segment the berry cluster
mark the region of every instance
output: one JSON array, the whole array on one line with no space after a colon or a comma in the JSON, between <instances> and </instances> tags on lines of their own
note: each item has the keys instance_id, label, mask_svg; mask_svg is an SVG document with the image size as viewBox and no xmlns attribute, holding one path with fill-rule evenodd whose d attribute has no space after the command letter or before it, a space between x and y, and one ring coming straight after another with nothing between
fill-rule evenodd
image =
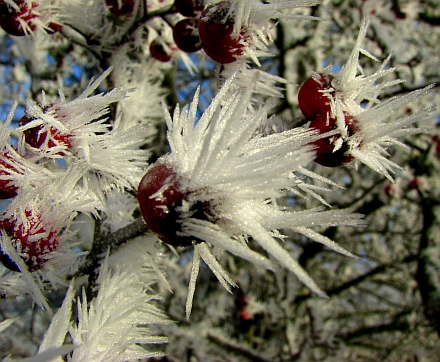
<instances>
[{"instance_id":1,"label":"berry cluster","mask_svg":"<svg viewBox=\"0 0 440 362\"><path fill-rule=\"evenodd\" d=\"M319 73L307 79L301 87L298 94L298 99L300 110L310 123L309 127L317 130L320 134L338 130L337 118L332 109L332 101L334 103L337 96L335 88L332 84L333 75L324 73ZM339 132L330 136L321 138L312 143L316 148L316 155L315 162L323 166L330 167L339 167L352 161L353 157L349 152L349 147L345 140L359 131L359 125L355 118L347 112L343 112L346 134L343 140ZM338 140L342 140L342 143L337 144Z\"/></svg>"},{"instance_id":2,"label":"berry cluster","mask_svg":"<svg viewBox=\"0 0 440 362\"><path fill-rule=\"evenodd\" d=\"M69 251L71 246L62 241L70 236L69 226L78 213L96 213L103 210L103 200L108 192L116 188L123 189L133 189L137 183L143 166L147 159L149 152L132 147L145 142L145 127L138 125L122 131L119 121L112 125L104 116L109 113L109 104L125 99L129 91L122 88L116 88L107 93L93 94L110 73L111 67L98 78L89 84L85 91L75 99L68 102L61 91L59 100L48 100L44 94L39 104L28 98L25 113L20 120L15 136L19 140L13 145L10 127L15 109L11 110L8 119L0 129L0 197L9 200L4 211L0 216L1 253L14 256L13 250L18 256L14 260L21 257L29 271L35 271L44 267L43 273L59 262L60 258L56 258L46 267L46 261L52 259L52 255L45 255L54 251L70 260L76 259ZM94 190L90 191L90 185L94 185ZM23 271L23 264L17 266ZM83 203L82 198L90 200Z\"/></svg>"},{"instance_id":3,"label":"berry cluster","mask_svg":"<svg viewBox=\"0 0 440 362\"><path fill-rule=\"evenodd\" d=\"M198 28L198 24L201 12L204 8L204 4L203 0L175 0L173 8L176 12L185 17L185 18L179 20L172 28L172 36L173 40L159 37L152 41L150 45L150 53L153 58L162 62L167 62L171 60L174 52L183 51L187 53L191 53L199 51L202 47L200 40Z\"/></svg>"},{"instance_id":4,"label":"berry cluster","mask_svg":"<svg viewBox=\"0 0 440 362\"><path fill-rule=\"evenodd\" d=\"M245 30L241 30L238 36L234 34L235 15L231 14L231 5L229 1L222 1L205 7L203 0L175 0L174 5L174 9L181 15L185 17L177 22L172 28L172 32L174 44L164 44L156 39L151 43L150 50L151 56L159 61L166 62L172 59L172 55L173 51L179 50L189 53L197 52L202 49L216 62L224 64L231 63L237 60L243 53L243 49L246 44L248 37ZM175 50L174 43L177 48Z\"/></svg>"},{"instance_id":5,"label":"berry cluster","mask_svg":"<svg viewBox=\"0 0 440 362\"><path fill-rule=\"evenodd\" d=\"M5 144L0 156L0 199L11 199L16 197L22 192L26 192L26 188L33 188L34 182L26 174L33 173L29 171L40 166L34 164L32 159L38 152L43 155L53 149L62 156L71 146L70 135L64 133L51 125L45 125L26 114L21 119L19 123L21 127L30 127L23 130L24 149L19 153L11 144ZM0 216L0 227L2 236L8 236L17 253L24 261L29 271L34 271L40 269L48 259L47 255L58 248L61 231L52 218L47 216L51 208L43 205L39 207L32 205L24 211L17 209L15 213L6 212ZM18 267L0 247L0 261L8 268L15 271L19 271ZM44 108L44 112L56 112L51 105ZM24 183L19 181L28 178ZM42 174L35 177L41 178Z\"/></svg>"}]
</instances>

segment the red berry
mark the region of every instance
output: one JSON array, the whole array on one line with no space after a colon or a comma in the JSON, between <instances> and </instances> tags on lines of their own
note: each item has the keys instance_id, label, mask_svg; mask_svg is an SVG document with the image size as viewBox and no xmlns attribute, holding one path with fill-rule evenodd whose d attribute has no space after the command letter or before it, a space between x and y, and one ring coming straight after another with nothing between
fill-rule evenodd
<instances>
[{"instance_id":1,"label":"red berry","mask_svg":"<svg viewBox=\"0 0 440 362\"><path fill-rule=\"evenodd\" d=\"M244 44L247 38L244 30L237 36L233 36L234 20L231 16L227 16L229 11L230 5L229 1L224 1L212 5L203 11L198 27L200 39L204 50L213 60L223 64L231 63L237 60L243 53Z\"/></svg>"},{"instance_id":2,"label":"red berry","mask_svg":"<svg viewBox=\"0 0 440 362\"><path fill-rule=\"evenodd\" d=\"M393 6L392 9L392 10L394 14L397 19L402 20L406 19L407 15L406 13L402 11L401 7L397 6Z\"/></svg>"},{"instance_id":3,"label":"red berry","mask_svg":"<svg viewBox=\"0 0 440 362\"><path fill-rule=\"evenodd\" d=\"M177 11L181 14L188 17L192 17L196 16L198 12L201 12L204 8L204 4L203 0L175 0L174 5Z\"/></svg>"},{"instance_id":4,"label":"red berry","mask_svg":"<svg viewBox=\"0 0 440 362\"><path fill-rule=\"evenodd\" d=\"M11 180L6 178L7 177L11 176L11 172L12 173L18 172L11 163L12 156L7 152L0 157L0 199L8 199L16 196L18 192L18 188ZM5 177L5 179L2 178Z\"/></svg>"},{"instance_id":5,"label":"red berry","mask_svg":"<svg viewBox=\"0 0 440 362\"><path fill-rule=\"evenodd\" d=\"M120 17L129 15L133 13L135 2L134 4L134 0L105 0L105 3L111 13L115 16Z\"/></svg>"},{"instance_id":6,"label":"red berry","mask_svg":"<svg viewBox=\"0 0 440 362\"><path fill-rule=\"evenodd\" d=\"M323 166L330 167L337 167L348 163L353 160L353 156L345 153L349 150L347 143L346 145L345 141L337 151L333 152L335 145L335 141L341 136L337 135L319 139L311 143L317 148L315 149L316 155L315 162ZM320 113L311 120L309 127L317 129L320 134L328 132L336 129L336 118L328 117L328 113ZM345 115L345 120L348 130L348 136L352 135L358 131L357 123L355 119L349 115Z\"/></svg>"},{"instance_id":7,"label":"red berry","mask_svg":"<svg viewBox=\"0 0 440 362\"><path fill-rule=\"evenodd\" d=\"M172 58L172 56L171 51L167 50L159 41L155 40L150 44L149 51L150 49L150 55L155 59L162 62L169 62Z\"/></svg>"},{"instance_id":8,"label":"red berry","mask_svg":"<svg viewBox=\"0 0 440 362\"><path fill-rule=\"evenodd\" d=\"M411 189L415 189L416 191L419 187L419 180L417 178L413 178L410 182L408 186Z\"/></svg>"},{"instance_id":9,"label":"red berry","mask_svg":"<svg viewBox=\"0 0 440 362\"><path fill-rule=\"evenodd\" d=\"M46 140L48 136L48 131L43 131L43 125L42 125L27 129L23 131L25 138L26 143L35 148L41 149L44 148L50 148L54 147L58 144L65 144L68 148L72 146L70 138L71 136L68 134L63 133L54 127L50 127L50 136L49 140ZM32 121L28 116L24 115L21 119L19 123L20 126L23 126ZM49 106L44 109L45 113L52 108Z\"/></svg>"},{"instance_id":10,"label":"red berry","mask_svg":"<svg viewBox=\"0 0 440 362\"><path fill-rule=\"evenodd\" d=\"M177 23L173 28L173 37L175 42L179 49L189 53L198 51L202 47L199 36L197 26L198 21L192 18L190 19L184 19Z\"/></svg>"},{"instance_id":11,"label":"red berry","mask_svg":"<svg viewBox=\"0 0 440 362\"><path fill-rule=\"evenodd\" d=\"M173 168L163 163L158 163L148 170L140 182L138 189L138 200L143 218L150 229L164 242L174 246L188 246L195 242L202 241L194 237L178 235L181 230L182 219L181 218L183 201L193 192L182 189L179 176ZM206 220L206 208L203 202L198 202L190 207L191 217Z\"/></svg>"},{"instance_id":12,"label":"red berry","mask_svg":"<svg viewBox=\"0 0 440 362\"><path fill-rule=\"evenodd\" d=\"M26 0L15 0L15 4L20 8L18 10L14 9L3 0L0 0L0 25L4 31L11 35L18 36L24 36L28 34L23 27L21 22L26 23L31 30L35 30L35 24L30 21L38 16L32 10L38 5L35 3L31 3L30 9Z\"/></svg>"},{"instance_id":13,"label":"red berry","mask_svg":"<svg viewBox=\"0 0 440 362\"><path fill-rule=\"evenodd\" d=\"M331 75L323 74L319 74L315 77L312 77L305 81L305 82L301 87L298 94L298 99L300 110L306 118L312 118L319 113L325 113L330 111L330 99L328 93L324 93L323 91L331 89L331 82L333 78Z\"/></svg>"},{"instance_id":14,"label":"red berry","mask_svg":"<svg viewBox=\"0 0 440 362\"><path fill-rule=\"evenodd\" d=\"M40 213L34 211L26 210L25 214L26 218L25 222L19 224L16 220L4 219L0 220L0 228L4 230L0 232L6 232L11 239L13 245L27 266L29 271L35 271L40 269L47 260L46 258L47 254L55 250L59 246L58 232L49 229L47 225L44 225ZM0 249L0 260L5 267L15 271L19 271L17 265Z\"/></svg>"},{"instance_id":15,"label":"red berry","mask_svg":"<svg viewBox=\"0 0 440 362\"><path fill-rule=\"evenodd\" d=\"M243 309L240 310L240 315L241 319L245 321L249 321L249 320L253 319L253 315L252 314L249 310Z\"/></svg>"},{"instance_id":16,"label":"red berry","mask_svg":"<svg viewBox=\"0 0 440 362\"><path fill-rule=\"evenodd\" d=\"M388 197L392 197L396 192L395 186L390 184L389 184L384 187L384 192Z\"/></svg>"}]
</instances>

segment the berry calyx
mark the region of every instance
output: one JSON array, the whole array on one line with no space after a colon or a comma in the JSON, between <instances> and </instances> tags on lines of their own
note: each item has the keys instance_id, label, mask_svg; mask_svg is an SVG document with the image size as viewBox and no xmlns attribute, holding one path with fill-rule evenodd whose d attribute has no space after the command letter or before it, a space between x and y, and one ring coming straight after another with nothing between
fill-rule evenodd
<instances>
[{"instance_id":1,"label":"berry calyx","mask_svg":"<svg viewBox=\"0 0 440 362\"><path fill-rule=\"evenodd\" d=\"M172 167L163 163L157 163L147 171L140 183L138 189L138 200L143 218L148 227L164 242L174 246L189 246L196 242L202 241L194 237L179 235L182 230L182 216L183 212L182 207L184 202L193 191L182 189L180 177ZM187 210L185 214L198 219L207 220L206 212L206 205L200 201L190 206L189 215Z\"/></svg>"},{"instance_id":2,"label":"berry calyx","mask_svg":"<svg viewBox=\"0 0 440 362\"><path fill-rule=\"evenodd\" d=\"M181 14L188 17L194 17L198 15L196 14L204 10L204 4L203 0L175 0L174 5L177 11Z\"/></svg>"},{"instance_id":3,"label":"berry calyx","mask_svg":"<svg viewBox=\"0 0 440 362\"><path fill-rule=\"evenodd\" d=\"M202 44L201 44L197 26L198 20L191 18L180 20L173 28L173 35L174 41L179 49L189 53L198 51L202 48Z\"/></svg>"},{"instance_id":4,"label":"berry calyx","mask_svg":"<svg viewBox=\"0 0 440 362\"><path fill-rule=\"evenodd\" d=\"M114 16L119 17L126 16L132 14L135 6L134 0L105 0L105 3L109 10Z\"/></svg>"},{"instance_id":5,"label":"berry calyx","mask_svg":"<svg viewBox=\"0 0 440 362\"><path fill-rule=\"evenodd\" d=\"M172 58L172 52L167 49L165 49L164 45L160 42L156 40L154 40L150 45L149 49L150 53L151 56L155 59L162 62L169 62Z\"/></svg>"},{"instance_id":6,"label":"berry calyx","mask_svg":"<svg viewBox=\"0 0 440 362\"><path fill-rule=\"evenodd\" d=\"M335 143L341 136L337 134L332 136L319 139L311 143L317 148L315 149L316 155L315 162L323 166L330 167L338 167L348 163L353 160L353 156L346 152L349 151L349 147L345 141L339 149L335 151ZM309 128L317 129L321 135L322 134L337 129L336 118L329 117L327 113L320 113L311 120ZM347 127L347 137L351 136L359 130L356 120L351 116L345 113L345 123Z\"/></svg>"},{"instance_id":7,"label":"berry calyx","mask_svg":"<svg viewBox=\"0 0 440 362\"><path fill-rule=\"evenodd\" d=\"M224 64L232 63L243 54L243 50L247 37L243 29L238 36L233 36L234 24L234 18L228 14L230 7L229 1L224 1L212 5L205 9L202 14L198 26L200 39L203 48L209 57L218 62Z\"/></svg>"},{"instance_id":8,"label":"berry calyx","mask_svg":"<svg viewBox=\"0 0 440 362\"><path fill-rule=\"evenodd\" d=\"M0 199L8 199L16 196L18 192L18 186L13 183L12 180L8 179L12 173L16 173L17 171L12 163L12 157L7 151L0 156Z\"/></svg>"},{"instance_id":9,"label":"berry calyx","mask_svg":"<svg viewBox=\"0 0 440 362\"><path fill-rule=\"evenodd\" d=\"M299 90L298 97L299 106L301 111L306 118L312 118L318 114L330 112L331 94L331 90L332 88L331 83L333 76L321 73L306 80Z\"/></svg>"},{"instance_id":10,"label":"berry calyx","mask_svg":"<svg viewBox=\"0 0 440 362\"><path fill-rule=\"evenodd\" d=\"M72 145L70 139L72 135L66 134L55 128L51 126L47 129L41 125L40 125L35 127L27 129L23 131L26 143L32 147L40 149L52 148L58 145L64 145L69 149ZM26 115L24 115L19 122L19 126L23 126L27 124L33 120ZM52 109L50 105L44 109L45 113Z\"/></svg>"},{"instance_id":11,"label":"berry calyx","mask_svg":"<svg viewBox=\"0 0 440 362\"><path fill-rule=\"evenodd\" d=\"M3 0L0 0L0 25L4 31L11 35L16 36L24 36L28 34L29 30L32 31L36 29L35 25L31 20L37 17L33 10L38 5L35 3L31 3L30 8L26 0L15 0L15 3L18 7L18 9L13 8ZM23 23L27 25L27 27L23 27Z\"/></svg>"},{"instance_id":12,"label":"berry calyx","mask_svg":"<svg viewBox=\"0 0 440 362\"><path fill-rule=\"evenodd\" d=\"M59 244L58 232L51 230L48 226L44 224L40 213L26 209L25 216L25 220L19 222L15 219L4 218L0 220L0 224L1 232L5 232L11 239L12 243L30 271L35 271L41 269L43 265L47 262L46 256L57 248ZM0 249L0 260L4 266L13 271L19 271L18 267L4 251Z\"/></svg>"}]
</instances>

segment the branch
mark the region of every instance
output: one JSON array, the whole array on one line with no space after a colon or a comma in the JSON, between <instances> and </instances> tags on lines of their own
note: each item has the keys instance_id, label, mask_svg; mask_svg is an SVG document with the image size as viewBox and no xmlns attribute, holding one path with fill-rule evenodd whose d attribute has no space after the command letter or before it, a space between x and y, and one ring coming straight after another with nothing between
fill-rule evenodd
<instances>
[{"instance_id":1,"label":"branch","mask_svg":"<svg viewBox=\"0 0 440 362\"><path fill-rule=\"evenodd\" d=\"M82 275L93 274L98 265L100 260L103 258L108 249L110 253L129 240L136 237L144 234L149 230L141 217L130 224L122 228L111 234L102 234L100 231L100 223L97 221L95 237L92 249L88 255L85 262L75 275L79 276Z\"/></svg>"},{"instance_id":2,"label":"branch","mask_svg":"<svg viewBox=\"0 0 440 362\"><path fill-rule=\"evenodd\" d=\"M273 362L273 359L263 356L258 352L247 347L243 345L235 343L222 337L219 335L212 332L208 332L208 339L216 343L248 358L255 362Z\"/></svg>"},{"instance_id":3,"label":"branch","mask_svg":"<svg viewBox=\"0 0 440 362\"><path fill-rule=\"evenodd\" d=\"M348 341L355 338L373 334L386 332L389 331L404 331L410 329L411 325L405 318L405 316L413 312L411 309L402 311L394 316L391 322L360 328L354 331L338 335L341 340Z\"/></svg>"},{"instance_id":4,"label":"branch","mask_svg":"<svg viewBox=\"0 0 440 362\"><path fill-rule=\"evenodd\" d=\"M431 262L431 257L435 259L435 256L431 256L427 249L435 243L435 230L433 233L432 228L435 227L436 220L434 212L434 206L438 206L438 202L428 199L421 198L421 207L423 218L423 225L417 258L418 264L415 278L417 282L424 307L424 313L428 321L436 330L440 337L440 298L438 295L438 290L432 278L437 276L433 275L433 272L429 270L434 268L435 262Z\"/></svg>"}]
</instances>

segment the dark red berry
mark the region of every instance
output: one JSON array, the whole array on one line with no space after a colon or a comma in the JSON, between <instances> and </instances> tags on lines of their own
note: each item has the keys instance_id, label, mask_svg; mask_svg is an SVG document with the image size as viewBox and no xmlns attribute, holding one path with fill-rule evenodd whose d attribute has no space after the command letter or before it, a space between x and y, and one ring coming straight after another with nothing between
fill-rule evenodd
<instances>
[{"instance_id":1,"label":"dark red berry","mask_svg":"<svg viewBox=\"0 0 440 362\"><path fill-rule=\"evenodd\" d=\"M406 19L407 15L406 13L402 11L401 7L397 6L393 6L392 9L392 10L394 14L397 19L402 20Z\"/></svg>"},{"instance_id":2,"label":"dark red berry","mask_svg":"<svg viewBox=\"0 0 440 362\"><path fill-rule=\"evenodd\" d=\"M149 49L150 51L150 55L155 59L162 62L169 62L172 58L172 54L170 50L166 49L165 48L163 44L156 40L154 40L150 45Z\"/></svg>"},{"instance_id":3,"label":"dark red berry","mask_svg":"<svg viewBox=\"0 0 440 362\"><path fill-rule=\"evenodd\" d=\"M227 0L212 5L204 10L198 25L200 39L204 50L209 57L218 62L224 64L231 63L237 60L243 53L243 49L247 38L245 30L242 30L238 36L233 36L234 22L234 18L228 15L230 4Z\"/></svg>"},{"instance_id":4,"label":"dark red berry","mask_svg":"<svg viewBox=\"0 0 440 362\"><path fill-rule=\"evenodd\" d=\"M411 189L415 189L416 191L419 187L419 179L415 178L413 178L410 182L408 186Z\"/></svg>"},{"instance_id":5,"label":"dark red berry","mask_svg":"<svg viewBox=\"0 0 440 362\"><path fill-rule=\"evenodd\" d=\"M138 189L138 200L143 218L150 229L164 242L174 246L188 246L201 241L194 237L178 235L182 230L181 226L182 220L181 216L183 202L192 192L188 190L183 190L181 186L181 180L179 176L173 168L163 163L158 163L148 170L140 182ZM190 207L191 218L207 220L205 204L201 202L197 202Z\"/></svg>"},{"instance_id":6,"label":"dark red berry","mask_svg":"<svg viewBox=\"0 0 440 362\"><path fill-rule=\"evenodd\" d=\"M311 143L317 148L315 149L316 155L315 162L323 166L330 167L337 167L348 163L353 160L353 156L346 153L349 149L348 145L344 142L340 148L337 151L333 152L335 145L335 141L341 136L338 134L336 135L319 139ZM321 135L322 134L336 129L336 119L329 117L327 113L320 113L311 120L309 128L317 129ZM345 121L348 130L347 135L351 136L359 130L355 119L349 115L345 115Z\"/></svg>"},{"instance_id":7,"label":"dark red berry","mask_svg":"<svg viewBox=\"0 0 440 362\"><path fill-rule=\"evenodd\" d=\"M330 100L331 94L322 92L332 88L331 83L333 78L331 75L323 74L319 74L315 77L312 77L306 80L299 90L298 97L299 106L301 111L305 117L310 119L320 113L326 113L330 111Z\"/></svg>"},{"instance_id":8,"label":"dark red berry","mask_svg":"<svg viewBox=\"0 0 440 362\"><path fill-rule=\"evenodd\" d=\"M40 269L47 261L46 255L57 249L59 242L58 233L52 230L46 225L44 225L41 216L38 212L26 210L26 221L20 224L16 220L12 220L5 218L0 221L0 232L5 232L11 239L13 245L27 266L29 271L35 271ZM9 256L0 249L0 260L5 267L15 271L19 271L18 266L13 262Z\"/></svg>"},{"instance_id":9,"label":"dark red berry","mask_svg":"<svg viewBox=\"0 0 440 362\"><path fill-rule=\"evenodd\" d=\"M43 130L43 124L35 127L27 129L23 131L26 143L31 146L38 149L51 148L56 146L59 144L63 144L69 148L72 146L69 134L66 134L51 126L49 130ZM24 115L21 119L19 123L22 127L33 120L26 115ZM44 109L45 113L52 108L49 106ZM48 140L47 139L49 135L50 131L50 136Z\"/></svg>"},{"instance_id":10,"label":"dark red berry","mask_svg":"<svg viewBox=\"0 0 440 362\"><path fill-rule=\"evenodd\" d=\"M105 0L105 3L111 13L115 16L120 17L129 15L133 13L134 7L135 5L134 0Z\"/></svg>"},{"instance_id":11,"label":"dark red berry","mask_svg":"<svg viewBox=\"0 0 440 362\"><path fill-rule=\"evenodd\" d=\"M197 15L197 13L203 11L204 7L204 3L203 0L175 0L174 5L177 11L181 14L188 17L193 17Z\"/></svg>"},{"instance_id":12,"label":"dark red berry","mask_svg":"<svg viewBox=\"0 0 440 362\"><path fill-rule=\"evenodd\" d=\"M201 44L197 26L198 22L197 20L192 18L187 18L189 19L184 19L177 23L173 28L173 35L174 41L179 49L189 53L194 52L200 50L202 46Z\"/></svg>"},{"instance_id":13,"label":"dark red berry","mask_svg":"<svg viewBox=\"0 0 440 362\"><path fill-rule=\"evenodd\" d=\"M31 20L37 17L33 9L38 5L32 2L30 8L25 0L15 0L15 4L19 7L19 10L15 9L2 0L0 0L0 25L4 31L11 35L16 36L23 36L28 35L21 22L23 22L27 24L30 30L35 30L35 25Z\"/></svg>"},{"instance_id":14,"label":"dark red berry","mask_svg":"<svg viewBox=\"0 0 440 362\"><path fill-rule=\"evenodd\" d=\"M392 197L396 192L395 186L391 184L389 184L384 187L384 192L388 197Z\"/></svg>"},{"instance_id":15,"label":"dark red berry","mask_svg":"<svg viewBox=\"0 0 440 362\"><path fill-rule=\"evenodd\" d=\"M8 199L16 196L18 192L18 186L13 183L9 178L12 173L16 173L17 171L11 163L13 157L7 152L0 157L0 199Z\"/></svg>"}]
</instances>

